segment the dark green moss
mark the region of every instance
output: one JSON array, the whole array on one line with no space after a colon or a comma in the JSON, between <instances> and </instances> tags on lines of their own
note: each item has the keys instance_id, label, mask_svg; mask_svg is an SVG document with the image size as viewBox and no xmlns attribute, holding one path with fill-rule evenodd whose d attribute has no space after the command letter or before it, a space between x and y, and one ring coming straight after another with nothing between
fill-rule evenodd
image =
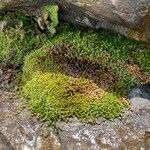
<instances>
[{"instance_id":1,"label":"dark green moss","mask_svg":"<svg viewBox=\"0 0 150 150\"><path fill-rule=\"evenodd\" d=\"M37 34L35 30L33 29L38 29L35 27L35 23L32 18L26 17L24 15L17 12L13 12L9 13L9 12L4 15L0 18L8 21L12 21L14 24L15 25L14 28L6 29L4 31L0 32L0 65L4 64L5 63L10 63L14 65L19 65L23 60L25 55L33 50L35 50L44 45L47 39L47 35L45 34ZM16 25L18 24L16 23L20 23L22 24L20 27Z\"/></svg>"},{"instance_id":2,"label":"dark green moss","mask_svg":"<svg viewBox=\"0 0 150 150\"><path fill-rule=\"evenodd\" d=\"M135 52L133 52L133 56L136 64L138 64L142 70L150 74L150 50L148 49L140 49Z\"/></svg>"},{"instance_id":3,"label":"dark green moss","mask_svg":"<svg viewBox=\"0 0 150 150\"><path fill-rule=\"evenodd\" d=\"M39 35L26 34L25 35L24 30L19 29L19 30L14 29L10 29L0 33L0 64L4 63L8 61L12 64L19 65L19 64L23 59L26 54L33 50L35 50L41 46L42 45L43 45L47 37L43 34Z\"/></svg>"}]
</instances>

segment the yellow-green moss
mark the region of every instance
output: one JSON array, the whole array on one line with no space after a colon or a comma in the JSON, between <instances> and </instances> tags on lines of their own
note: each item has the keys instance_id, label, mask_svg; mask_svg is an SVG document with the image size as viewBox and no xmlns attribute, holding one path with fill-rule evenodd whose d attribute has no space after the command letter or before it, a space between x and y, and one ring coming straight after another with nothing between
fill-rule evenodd
<instances>
[{"instance_id":1,"label":"yellow-green moss","mask_svg":"<svg viewBox=\"0 0 150 150\"><path fill-rule=\"evenodd\" d=\"M50 24L53 28L57 27L58 23L59 23L58 18L58 6L56 5L47 5L43 7L42 11L42 15L45 15L45 13L48 13L50 20L51 18L51 23Z\"/></svg>"},{"instance_id":2,"label":"yellow-green moss","mask_svg":"<svg viewBox=\"0 0 150 150\"><path fill-rule=\"evenodd\" d=\"M119 99L119 98L114 95L109 93L105 93L105 94L102 98L98 98L92 97L86 95L86 91L83 92L82 89L83 86L89 83L88 79L83 79L81 78L75 79L71 77L64 75L60 73L43 73L39 71L35 72L31 80L27 81L25 85L24 85L22 89L22 93L25 98L27 98L29 106L33 112L37 114L40 118L50 123L65 119L66 118L73 117L77 117L81 119L81 120L85 120L102 116L108 119L113 119L117 117L122 115L123 111L123 105ZM91 86L93 85L88 85Z\"/></svg>"},{"instance_id":3,"label":"yellow-green moss","mask_svg":"<svg viewBox=\"0 0 150 150\"><path fill-rule=\"evenodd\" d=\"M44 120L46 120L51 123L69 117L77 117L83 120L88 120L101 116L105 117L109 119L113 119L119 116L123 113L123 105L119 98L123 96L127 95L127 93L133 85L139 82L130 74L128 72L126 65L126 63L130 63L131 59L135 61L135 54L138 54L138 51L134 51L137 49L141 49L141 51L145 51L142 45L134 41L125 38L119 35L110 34L103 32L99 34L92 32L83 33L67 26L62 29L60 27L59 31L54 38L53 38L45 45L40 49L30 54L25 57L25 62L23 70L24 84L22 90L24 96L28 99L28 103L32 111ZM76 87L81 87L77 90L82 89L82 84L84 84L81 79L78 79L78 82L74 83L75 86L71 87L72 90L70 91L69 85L71 77L65 75L59 72L63 69L65 73L66 65L58 62L54 62L50 55L49 51L56 48L57 51L61 47L61 43L66 43L67 47L68 47L65 51L65 56L72 60L76 57L88 60L91 62L96 63L102 66L102 68L111 68L118 78L108 91L101 97L97 98L98 97L91 98L91 96L83 95L76 91ZM132 52L131 49L134 49Z\"/></svg>"}]
</instances>

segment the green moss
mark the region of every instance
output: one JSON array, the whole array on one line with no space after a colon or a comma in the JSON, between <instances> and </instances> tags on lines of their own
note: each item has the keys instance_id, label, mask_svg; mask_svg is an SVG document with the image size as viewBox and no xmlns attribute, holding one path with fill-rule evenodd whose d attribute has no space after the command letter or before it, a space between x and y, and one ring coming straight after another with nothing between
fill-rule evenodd
<instances>
[{"instance_id":1,"label":"green moss","mask_svg":"<svg viewBox=\"0 0 150 150\"><path fill-rule=\"evenodd\" d=\"M146 48L142 49L141 49L136 52L133 53L135 59L135 63L139 64L140 68L144 71L150 74L150 50L148 49L144 49Z\"/></svg>"},{"instance_id":2,"label":"green moss","mask_svg":"<svg viewBox=\"0 0 150 150\"><path fill-rule=\"evenodd\" d=\"M149 55L150 57L149 49L144 48L142 44L117 34L114 34L104 30L86 30L86 32L65 23L60 24L57 28L57 32L53 38L48 37L46 33L40 34L36 34L35 22L30 18L24 16L24 15L13 12L4 15L1 19L12 20L17 17L17 22L21 21L24 25L20 28L6 30L0 33L0 63L6 62L11 51L15 51L15 57L11 61L12 64L19 64L21 58L24 58L23 74L22 79L18 73L18 77L22 81L20 90L23 95L28 101L29 106L34 113L38 115L42 119L47 121L50 123L70 117L77 117L85 121L101 116L109 119L113 119L119 116L123 113L123 105L119 98L125 96L132 86L141 82L128 72L127 64L136 64L140 66L140 68L150 74ZM79 78L74 78L65 74L67 74L67 64L58 60L54 60L53 55L57 55L61 57L62 52L62 56L67 58L67 60L73 60L77 59L89 62L99 65L103 70L110 70L114 73L116 80L108 91L105 91L103 96L101 87L95 86L94 80L91 83L91 79L78 77ZM52 23L53 27L56 27L58 23L56 13L58 9L54 8L56 14L52 14L50 7L46 7L43 10L43 14L48 10ZM63 42L65 47L60 47ZM51 49L55 51L55 53L51 53ZM93 87L90 93L89 87ZM100 91L96 94L92 92ZM31 50L35 50L32 53Z\"/></svg>"},{"instance_id":3,"label":"green moss","mask_svg":"<svg viewBox=\"0 0 150 150\"><path fill-rule=\"evenodd\" d=\"M127 73L125 74L120 76L113 85L112 84L111 91L113 91L115 93L120 95L126 97L128 93L131 89L133 87L138 84L139 84L139 81L137 80L131 75Z\"/></svg>"},{"instance_id":4,"label":"green moss","mask_svg":"<svg viewBox=\"0 0 150 150\"><path fill-rule=\"evenodd\" d=\"M34 21L29 18L28 18L21 14L16 12L13 12L9 13L8 11L8 13L4 15L1 19L5 19L9 21L15 20L18 22L22 22L23 24L21 28L18 28L16 25L16 28L12 28L4 30L5 31L0 32L0 65L4 63L10 63L14 65L19 65L24 58L24 56L32 50L34 50L42 46L47 40L48 42L47 35L45 34L36 34L34 30L33 29L35 24Z\"/></svg>"},{"instance_id":5,"label":"green moss","mask_svg":"<svg viewBox=\"0 0 150 150\"><path fill-rule=\"evenodd\" d=\"M59 65L56 64L52 61L50 59L48 56L49 56L47 49L48 49L48 46L45 46L40 49L31 53L28 55L26 55L24 63L23 72L23 80L24 82L30 80L34 73L34 72L39 71L45 72L49 70L51 72L58 72L59 68Z\"/></svg>"},{"instance_id":6,"label":"green moss","mask_svg":"<svg viewBox=\"0 0 150 150\"><path fill-rule=\"evenodd\" d=\"M72 117L77 117L81 119L82 120L86 120L92 118L99 117L97 116L102 116L108 119L113 119L117 117L122 115L123 111L123 105L120 101L119 98L109 93L105 94L102 98L96 98L88 96L82 90L83 90L83 86L89 84L89 80L81 78L75 79L71 77L64 75L60 73L44 73L36 71L32 79L26 82L22 89L23 96L27 98L29 106L33 112L37 114L38 116L44 120L49 122L50 123L67 118Z\"/></svg>"},{"instance_id":7,"label":"green moss","mask_svg":"<svg viewBox=\"0 0 150 150\"><path fill-rule=\"evenodd\" d=\"M57 27L58 23L59 23L58 18L58 6L56 5L48 5L44 6L44 7L42 11L43 16L47 11L49 15L49 16L51 20L51 24L54 28Z\"/></svg>"},{"instance_id":8,"label":"green moss","mask_svg":"<svg viewBox=\"0 0 150 150\"><path fill-rule=\"evenodd\" d=\"M121 37L123 42L127 42L127 44L125 47L125 43L123 43L125 48L123 50L120 42L119 45L120 46L115 49L108 45L114 43L109 41L107 44L107 38L105 39L100 38L100 35L93 32L86 33L82 33L78 31L75 31L66 29L62 33L61 29L58 34L45 46L36 52L26 57L25 65L24 69L27 75L29 72L29 77L32 74L30 70L35 70L31 67L33 63L34 68L40 68L40 70L50 70L53 68L58 68L53 66L52 62L48 56L48 49L53 46L60 47L61 43L65 43L64 42L68 45L71 45L66 49L65 50L65 56L71 59L73 59L76 57L85 59L90 62L95 63L96 63L102 66L102 68L111 68L118 78L118 79L113 87L112 90L113 92L114 90L119 92L119 94L126 95L133 85L134 85L140 82L132 76L132 75L128 73L128 70L127 65L131 59L131 46L139 48L141 46L138 42L136 46L134 42L135 41L125 40ZM39 63L39 57L43 58L43 61ZM132 57L134 61L137 57ZM103 45L104 41L106 43ZM105 31L104 34L106 34Z\"/></svg>"},{"instance_id":9,"label":"green moss","mask_svg":"<svg viewBox=\"0 0 150 150\"><path fill-rule=\"evenodd\" d=\"M45 24L46 26L46 27L49 31L52 37L56 32L56 29L55 29L57 26L59 22L58 19L58 6L56 5L47 5L43 7L42 10L40 18L38 19L39 21L37 22L41 22L40 25L43 29Z\"/></svg>"},{"instance_id":10,"label":"green moss","mask_svg":"<svg viewBox=\"0 0 150 150\"><path fill-rule=\"evenodd\" d=\"M7 61L11 62L11 64L14 64L19 65L20 61L24 58L25 54L26 54L32 50L33 50L39 47L44 44L44 43L47 38L44 34L34 36L34 35L29 34L25 34L24 32L25 31L20 29L18 30L14 29L10 29L0 33L0 63L5 63ZM11 55L14 55L12 58Z\"/></svg>"},{"instance_id":11,"label":"green moss","mask_svg":"<svg viewBox=\"0 0 150 150\"><path fill-rule=\"evenodd\" d=\"M5 20L11 22L14 26L15 27L19 27L20 24L22 24L24 29L27 31L28 30L34 29L35 25L35 21L30 17L28 17L21 13L16 11L15 12L11 11L12 12L0 12L0 20Z\"/></svg>"},{"instance_id":12,"label":"green moss","mask_svg":"<svg viewBox=\"0 0 150 150\"><path fill-rule=\"evenodd\" d=\"M30 54L25 57L25 62L23 70L24 84L22 90L23 95L28 99L28 103L32 111L36 114L41 118L51 123L65 118L72 117L77 117L84 121L90 120L97 117L102 116L109 119L113 119L119 116L123 113L123 105L119 98L119 97L126 96L128 91L130 90L133 85L141 83L136 79L128 72L127 65L129 63L135 63L140 64L138 60L140 60L145 67L147 62L144 55L145 62L141 59L137 59L136 55L139 49L143 50L143 45L135 41L131 40L119 35L114 34L101 30L98 33L94 31L82 32L67 25L63 25L58 28L58 33L45 45L40 49ZM71 77L63 74L67 73L66 66L67 64L59 62L59 59L56 63L53 59L52 55L61 55L61 50L66 58L71 59L79 58L81 60L86 60L94 64L94 63L98 64L104 68L108 68L112 70L117 77L117 79L108 91L102 96L96 97L92 97L89 95L84 95L81 91L79 93L85 84L87 88L93 86L89 84L89 79L85 79L81 78L75 80ZM61 48L61 43L67 44L65 48ZM50 51L55 50L55 54ZM71 81L74 84L70 84Z\"/></svg>"}]
</instances>

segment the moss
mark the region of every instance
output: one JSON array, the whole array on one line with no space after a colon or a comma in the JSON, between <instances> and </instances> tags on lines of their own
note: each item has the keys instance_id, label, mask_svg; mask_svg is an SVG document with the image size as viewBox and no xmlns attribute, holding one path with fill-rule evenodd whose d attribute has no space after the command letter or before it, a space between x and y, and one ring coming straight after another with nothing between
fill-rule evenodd
<instances>
[{"instance_id":1,"label":"moss","mask_svg":"<svg viewBox=\"0 0 150 150\"><path fill-rule=\"evenodd\" d=\"M12 64L18 64L23 57L24 61L23 72L21 87L20 90L23 95L28 101L29 106L34 113L38 115L42 119L47 121L50 123L70 117L77 117L85 121L101 116L109 119L113 119L119 116L123 113L123 105L119 97L125 96L132 86L141 82L141 81L128 72L128 64L136 64L141 67L142 70L149 73L149 49L144 48L142 44L117 34L114 34L104 30L89 30L83 31L66 23L60 24L57 28L57 32L53 38L48 37L46 33L38 34L36 32L35 22L31 19L20 14L13 12L4 15L5 17L0 16L3 19L12 20L13 18L17 18L17 22L22 21L24 25L20 28L6 30L0 33L0 62L6 62L11 51L15 51L15 57L11 61ZM109 89L105 91L91 79L79 76L76 78L67 74L67 63L61 61L61 57L65 57L67 61L76 60L76 59L98 65L104 70L111 70L116 78L117 79ZM58 23L55 14L52 20L54 28ZM21 79L20 74L18 74L19 81ZM61 47L62 43L64 43L65 47ZM58 58L54 58L57 54Z\"/></svg>"},{"instance_id":2,"label":"moss","mask_svg":"<svg viewBox=\"0 0 150 150\"><path fill-rule=\"evenodd\" d=\"M144 49L146 48L138 50L136 50L138 51L133 53L135 59L135 63L137 63L143 71L144 71L150 74L150 50L148 49Z\"/></svg>"},{"instance_id":3,"label":"moss","mask_svg":"<svg viewBox=\"0 0 150 150\"><path fill-rule=\"evenodd\" d=\"M20 23L21 24L22 24L24 29L27 31L28 30L34 29L35 25L35 21L31 18L33 17L28 17L23 14L20 12L14 11L16 12L10 11L12 12L7 12L3 11L5 12L0 12L0 20L6 20L12 23L13 25L14 23L14 27L18 27Z\"/></svg>"},{"instance_id":4,"label":"moss","mask_svg":"<svg viewBox=\"0 0 150 150\"><path fill-rule=\"evenodd\" d=\"M31 53L30 54L25 56L25 58L23 70L23 82L25 82L31 79L34 73L34 72L39 71L45 72L49 70L51 72L58 72L59 68L59 66L49 59L48 54L47 48L49 47L45 46L40 49Z\"/></svg>"},{"instance_id":5,"label":"moss","mask_svg":"<svg viewBox=\"0 0 150 150\"><path fill-rule=\"evenodd\" d=\"M93 33L82 33L82 35L79 31L75 32L72 31L68 32L68 29L63 32L59 33L45 46L39 50L32 54L26 57L25 65L24 69L27 75L29 73L28 77L32 74L30 70L34 70L31 65L36 66L33 68L39 68L42 70L51 70L53 67L53 71L57 68L55 64L54 67L52 62L48 56L48 49L51 49L51 47L62 47L60 45L65 42L67 46L69 47L64 50L65 54L66 57L70 58L70 60L75 58L76 57L81 59L85 59L90 62L99 64L103 68L111 68L118 78L118 79L115 84L112 89L113 93L115 91L122 95L127 95L128 91L130 90L132 86L139 83L139 81L130 74L128 72L127 64L128 64L131 58L130 49L132 45L134 48L134 42L126 39L128 44L126 46L122 51L121 43L119 46L121 47L116 47L116 49L113 48L110 50L109 44L114 44L110 42L104 44L106 44L106 46L102 46L103 40L99 40L99 36L101 35L91 32ZM137 57L131 57L134 61ZM137 48L141 46L138 42ZM39 62L42 58L44 60L43 61L39 63ZM59 48L56 50L57 52ZM106 42L107 38L106 37L106 41L104 40ZM101 46L103 47L102 49Z\"/></svg>"},{"instance_id":6,"label":"moss","mask_svg":"<svg viewBox=\"0 0 150 150\"><path fill-rule=\"evenodd\" d=\"M12 29L11 30L7 30L3 32L0 33L0 63L4 63L8 61L12 63L11 64L19 65L19 64L23 58L24 58L25 54L29 53L30 51L35 49L39 47L44 43L47 38L44 34L34 36L34 35L29 34L25 34L24 31L25 30L18 29L20 30Z\"/></svg>"},{"instance_id":7,"label":"moss","mask_svg":"<svg viewBox=\"0 0 150 150\"><path fill-rule=\"evenodd\" d=\"M138 80L137 80L131 75L127 73L123 75L122 75L116 80L115 84L112 85L111 90L112 91L115 93L125 97L127 96L127 92L128 94L131 89L132 88L136 85L140 83Z\"/></svg>"},{"instance_id":8,"label":"moss","mask_svg":"<svg viewBox=\"0 0 150 150\"><path fill-rule=\"evenodd\" d=\"M5 31L0 32L0 65L4 64L5 63L10 63L18 66L24 58L24 56L32 50L34 50L42 46L48 39L46 34L36 34L34 30L32 32L32 30L35 26L33 25L35 25L34 21L17 12L13 12L9 13L9 12L5 14L1 19L5 19L9 21L12 21L14 18L18 23L19 21L23 23L23 26L20 28L16 26L16 28L12 28L4 30Z\"/></svg>"},{"instance_id":9,"label":"moss","mask_svg":"<svg viewBox=\"0 0 150 150\"><path fill-rule=\"evenodd\" d=\"M43 73L38 71L34 74L32 79L26 82L22 89L23 96L27 98L29 106L33 112L35 112L41 118L50 123L65 119L66 118L73 117L77 117L81 119L82 120L86 120L88 119L97 117L102 116L108 119L113 119L117 117L122 115L123 111L123 105L119 99L119 98L109 93L107 93L101 98L91 97L85 94L88 92L83 90L85 84L86 86L90 82L86 79L79 78L77 79L64 75L60 73ZM88 86L92 86L92 83L91 85Z\"/></svg>"},{"instance_id":10,"label":"moss","mask_svg":"<svg viewBox=\"0 0 150 150\"><path fill-rule=\"evenodd\" d=\"M58 32L48 43L38 50L30 54L25 57L25 62L23 70L24 84L22 88L22 92L24 96L28 99L28 103L32 111L36 114L41 118L51 123L65 118L72 117L77 117L84 121L90 120L97 117L102 116L109 119L113 119L119 116L123 113L124 104L120 101L120 97L125 96L132 86L141 82L135 78L128 71L127 67L128 63L140 63L137 59L136 55L139 49L143 49L143 45L135 41L126 38L122 36L106 32L102 30L98 33L94 31L84 32L79 31L79 30L67 25L62 25L63 27L58 27ZM116 76L117 80L115 82L108 91L104 91L98 86L99 92L93 97L94 94L89 93L89 87L93 87L89 79L80 78L76 79L66 74L67 70L66 62L63 63L59 58L66 57L69 61L77 58L84 61L85 60L100 65L103 69L108 68L112 70ZM61 47L62 43L64 43L65 47ZM58 57L54 59L55 58L52 57L58 55ZM142 59L141 62L145 62ZM145 66L147 64L142 64Z\"/></svg>"},{"instance_id":11,"label":"moss","mask_svg":"<svg viewBox=\"0 0 150 150\"><path fill-rule=\"evenodd\" d=\"M57 27L58 23L59 23L58 18L58 6L56 5L48 5L44 6L44 7L42 11L43 16L47 11L49 15L49 16L51 20L51 24L54 28Z\"/></svg>"},{"instance_id":12,"label":"moss","mask_svg":"<svg viewBox=\"0 0 150 150\"><path fill-rule=\"evenodd\" d=\"M38 23L40 27L43 31L43 29L49 29L48 30L52 37L56 32L56 29L55 29L57 26L59 22L58 19L58 6L56 5L47 5L43 7L41 11L41 16L38 17ZM46 25L46 28L45 27Z\"/></svg>"}]
</instances>

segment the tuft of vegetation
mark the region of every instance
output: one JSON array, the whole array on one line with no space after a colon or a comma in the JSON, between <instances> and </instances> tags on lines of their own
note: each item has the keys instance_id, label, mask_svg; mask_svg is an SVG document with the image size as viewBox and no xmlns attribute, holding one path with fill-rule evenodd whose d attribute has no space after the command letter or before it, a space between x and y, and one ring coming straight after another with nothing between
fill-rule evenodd
<instances>
[{"instance_id":1,"label":"tuft of vegetation","mask_svg":"<svg viewBox=\"0 0 150 150\"><path fill-rule=\"evenodd\" d=\"M33 50L35 50L42 46L45 42L47 39L47 35L45 34L36 34L36 31L32 29L36 28L35 26L35 22L30 18L25 17L23 14L17 12L13 12L9 13L8 11L2 18L2 15L0 19L3 19L9 21L15 20L13 22L15 26L0 32L0 66L3 64L7 63L11 64L16 65L18 66L24 59L25 55ZM17 27L17 23L18 23L22 24L21 29L18 25ZM16 26L15 24L16 22Z\"/></svg>"},{"instance_id":2,"label":"tuft of vegetation","mask_svg":"<svg viewBox=\"0 0 150 150\"><path fill-rule=\"evenodd\" d=\"M43 7L42 13L43 17L47 12L48 14L48 15L51 20L51 25L53 28L57 27L58 23L59 23L58 18L58 6L56 5L47 5Z\"/></svg>"},{"instance_id":3,"label":"tuft of vegetation","mask_svg":"<svg viewBox=\"0 0 150 150\"><path fill-rule=\"evenodd\" d=\"M0 65L7 62L18 66L24 58L24 56L32 50L36 49L43 45L45 41L47 38L44 34L33 36L35 35L30 34L26 34L25 35L24 30L18 29L19 30L13 29L9 30L7 30L3 32L0 33Z\"/></svg>"},{"instance_id":4,"label":"tuft of vegetation","mask_svg":"<svg viewBox=\"0 0 150 150\"><path fill-rule=\"evenodd\" d=\"M29 106L34 113L38 114L39 117L51 123L60 120L70 117L77 117L84 121L84 119L87 121L102 116L108 119L113 119L117 117L122 115L124 106L122 101L120 101L120 97L125 96L133 85L140 83L141 82L128 72L127 64L131 64L136 63L137 59L136 54L139 53L138 49L142 49L140 50L146 53L147 49L143 48L143 45L135 41L126 38L120 35L113 34L102 30L98 33L94 31L83 32L68 25L63 25L59 28L59 32L45 45L40 49L26 56L23 71L23 81L22 92L24 96L28 101ZM76 79L66 74L67 74L67 62L62 62L61 59L66 57L67 61L75 60L77 58L84 61L85 60L94 64L95 63L101 66L104 70L107 68L111 69L117 77L115 82L110 87L107 91L103 91L99 85L97 85L99 93L95 93L96 97L91 97L91 92L88 96L89 87L93 87L93 84L89 84L90 79L86 78L80 78ZM87 89L83 92L84 87L85 84ZM60 45L65 44L65 48Z\"/></svg>"},{"instance_id":5,"label":"tuft of vegetation","mask_svg":"<svg viewBox=\"0 0 150 150\"><path fill-rule=\"evenodd\" d=\"M148 49L146 49L142 50L144 49L140 49L135 52L133 52L133 56L135 59L135 63L139 65L142 70L150 74L150 50Z\"/></svg>"},{"instance_id":6,"label":"tuft of vegetation","mask_svg":"<svg viewBox=\"0 0 150 150\"><path fill-rule=\"evenodd\" d=\"M81 59L86 59L87 61L99 64L103 69L107 68L110 69L116 74L117 78L116 83L112 86L111 90L114 92L118 93L125 96L131 88L133 86L140 83L139 79L135 78L135 76L134 76L128 72L128 64L132 64L134 63L140 65L144 70L148 72L148 66L147 68L149 62L148 59L150 55L147 49L145 49L143 45L140 43L117 34L113 34L109 32L109 33L103 30L95 31L91 31L85 32L75 28L68 25L63 24L59 29L57 34L40 50L29 56L29 60L33 60L32 57L36 56L37 52L42 53L43 50L43 52L45 61L45 64L40 65L41 68L45 68L42 66L49 66L50 68L49 62L49 58L45 57L46 56L48 55L47 49L50 47L55 46L59 47L61 43L65 42L68 45L70 45L65 52L65 56L66 56L71 59L74 57L77 57ZM25 65L24 70L29 70L24 72L30 72L30 68L31 64L35 64L34 63L29 61L25 61ZM147 55L141 58L145 59L144 60L138 59L137 55L138 56L141 56L139 52L139 48L141 52ZM38 63L37 58L34 58L35 62ZM40 54L42 58L43 55L41 54Z\"/></svg>"},{"instance_id":7,"label":"tuft of vegetation","mask_svg":"<svg viewBox=\"0 0 150 150\"><path fill-rule=\"evenodd\" d=\"M38 19L38 23L40 27L42 30L47 29L48 29L48 30L52 37L56 32L56 29L55 29L57 26L59 22L58 19L58 6L56 5L47 5L43 7L42 10L41 15L42 16L38 17L37 21Z\"/></svg>"},{"instance_id":8,"label":"tuft of vegetation","mask_svg":"<svg viewBox=\"0 0 150 150\"><path fill-rule=\"evenodd\" d=\"M123 111L123 105L119 99L119 98L109 93L105 93L105 94L102 98L97 96L98 97L92 97L87 94L87 93L89 89L85 88L89 87L93 90L90 92L96 92L98 87L93 87L92 83L90 83L88 79L79 78L77 79L64 75L60 73L47 73L49 72L44 73L38 71L34 74L32 79L26 82L22 89L23 96L28 100L28 103L31 110L38 115L38 117L45 121L47 121L51 123L62 120L66 118L75 117L77 117L84 121L93 118L93 119L97 117L102 116L108 119L113 119L122 115Z\"/></svg>"}]
</instances>

